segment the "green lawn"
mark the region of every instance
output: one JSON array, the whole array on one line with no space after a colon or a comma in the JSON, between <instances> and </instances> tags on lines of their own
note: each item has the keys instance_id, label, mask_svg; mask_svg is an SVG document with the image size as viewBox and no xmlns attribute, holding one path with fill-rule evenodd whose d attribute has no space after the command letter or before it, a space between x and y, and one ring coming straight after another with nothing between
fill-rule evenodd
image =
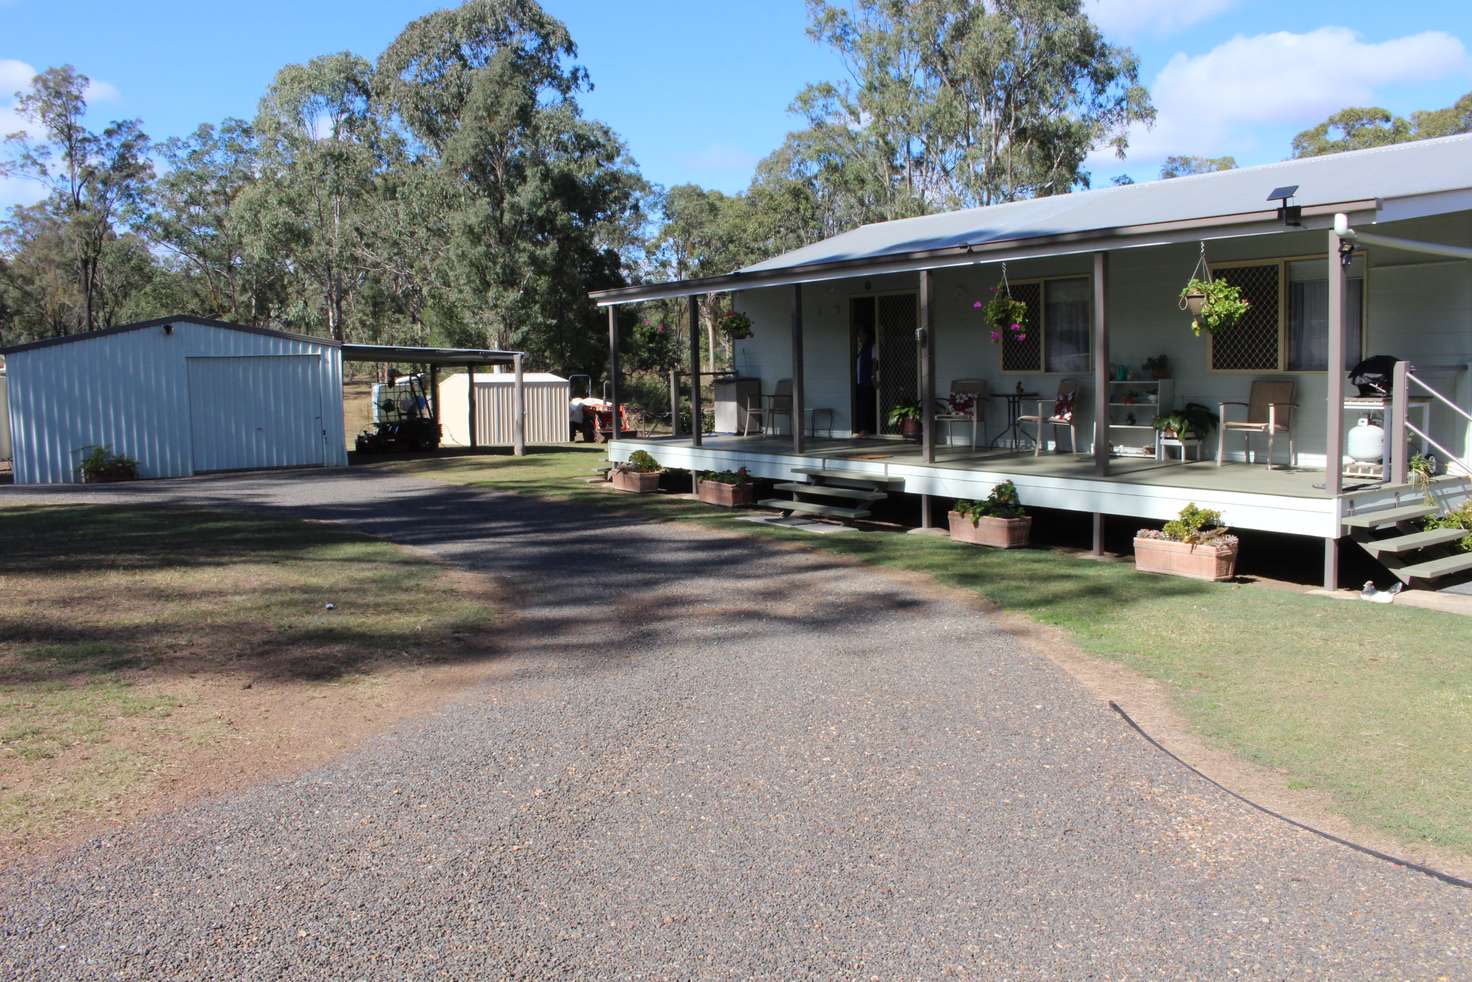
<instances>
[{"instance_id":1,"label":"green lawn","mask_svg":"<svg viewBox=\"0 0 1472 982\"><path fill-rule=\"evenodd\" d=\"M834 551L868 563L927 574L942 583L974 591L1006 609L1067 630L1085 652L1120 662L1168 685L1182 713L1203 737L1258 763L1283 770L1291 785L1328 793L1345 816L1410 842L1426 842L1472 854L1472 619L1413 608L1340 602L1262 586L1204 583L1138 574L1127 564L1095 561L1049 550L997 551L956 544L942 538L881 533L821 537L731 521L725 512L676 498L616 495L581 482L604 457L597 447L537 452L525 458L486 456L413 461L383 465L442 480L584 502L622 514L718 523L723 529L796 542L808 548Z\"/></svg>"},{"instance_id":2,"label":"green lawn","mask_svg":"<svg viewBox=\"0 0 1472 982\"><path fill-rule=\"evenodd\" d=\"M378 540L330 525L198 509L71 505L0 508L0 762L0 856L46 844L109 819L141 814L153 800L184 790L206 791L243 773L264 776L329 752L413 707L415 681L479 652L471 639L489 636L499 611L474 579Z\"/></svg>"}]
</instances>

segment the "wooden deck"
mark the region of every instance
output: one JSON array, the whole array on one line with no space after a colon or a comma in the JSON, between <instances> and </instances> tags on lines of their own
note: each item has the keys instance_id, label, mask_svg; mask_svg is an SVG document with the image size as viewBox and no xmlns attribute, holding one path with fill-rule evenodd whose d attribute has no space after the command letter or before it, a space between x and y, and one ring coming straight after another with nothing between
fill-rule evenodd
<instances>
[{"instance_id":1,"label":"wooden deck","mask_svg":"<svg viewBox=\"0 0 1472 982\"><path fill-rule=\"evenodd\" d=\"M705 470L746 468L756 477L787 481L804 479L795 468L843 469L892 478L898 492L956 498L983 498L998 482L1013 480L1025 505L1160 520L1174 517L1187 502L1222 511L1226 523L1242 528L1324 537L1341 536L1344 519L1359 509L1410 500L1407 490L1347 483L1347 493L1337 498L1322 490L1323 471L1228 462L1219 468L1214 461L1187 462L1121 457L1112 459L1108 476L1095 475L1092 458L1057 453L1035 457L1029 452L938 447L935 463L922 462L919 446L894 440L872 439L809 440L803 454L793 452L790 437L709 435L695 448L688 436L624 439L610 445L610 458L621 461L636 449L646 449L664 466ZM1463 481L1460 493L1472 493Z\"/></svg>"}]
</instances>

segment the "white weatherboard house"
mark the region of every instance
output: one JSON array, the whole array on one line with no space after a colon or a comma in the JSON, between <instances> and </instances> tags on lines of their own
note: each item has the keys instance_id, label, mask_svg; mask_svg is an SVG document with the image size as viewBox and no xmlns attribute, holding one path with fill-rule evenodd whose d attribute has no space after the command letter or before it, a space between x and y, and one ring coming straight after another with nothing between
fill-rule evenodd
<instances>
[{"instance_id":1,"label":"white weatherboard house","mask_svg":"<svg viewBox=\"0 0 1472 982\"><path fill-rule=\"evenodd\" d=\"M701 296L726 292L753 323L753 337L736 343L736 372L758 380L769 418L766 432L614 440L613 460L645 448L666 466L720 469L745 466L756 476L783 481L776 504L794 511L859 515L872 494L980 498L1003 480L1014 480L1024 504L1094 514L1096 549L1102 547L1103 515L1165 520L1189 502L1220 510L1230 526L1300 535L1323 544L1326 585L1337 583L1340 541L1352 535L1408 582L1472 570L1472 559L1388 533L1425 514L1420 493L1404 483L1409 454L1421 449L1436 454L1447 474L1434 487L1442 505L1456 505L1472 491L1472 136L1461 136L1177 179L1076 193L866 226L722 276L601 291L592 296L609 309L612 341L618 305L685 296L694 315ZM1265 437L1230 433L1220 462L1216 431L1198 446L1161 445L1151 424L1163 409L1254 402L1226 406L1227 418L1240 422L1272 412L1278 431L1270 461ZM1194 337L1177 296L1203 257L1212 274L1240 286L1252 307L1239 325L1217 336ZM975 306L1005 279L1010 294L1028 307L1026 339L994 343ZM1403 377L1393 399L1357 401L1345 371L1370 354L1393 356ZM1014 414L1051 416L1060 388L1074 388L1078 447L1070 447L1068 426L1048 426L1035 456L1036 425L1010 426ZM974 450L968 425L935 420L938 399L979 389L986 416ZM921 444L898 443L887 410L911 398L927 408ZM862 421L856 371L861 336L874 340L876 405ZM1384 423L1386 452L1378 466L1344 456L1363 441L1359 420ZM1144 363L1163 355L1169 377L1157 380ZM692 365L698 366L699 331L693 331Z\"/></svg>"},{"instance_id":2,"label":"white weatherboard house","mask_svg":"<svg viewBox=\"0 0 1472 982\"><path fill-rule=\"evenodd\" d=\"M333 341L189 317L173 317L6 348L14 477L19 484L76 482L80 462L91 447L102 446L137 460L143 477L174 477L212 471L297 466L346 466L342 403L342 351Z\"/></svg>"}]
</instances>

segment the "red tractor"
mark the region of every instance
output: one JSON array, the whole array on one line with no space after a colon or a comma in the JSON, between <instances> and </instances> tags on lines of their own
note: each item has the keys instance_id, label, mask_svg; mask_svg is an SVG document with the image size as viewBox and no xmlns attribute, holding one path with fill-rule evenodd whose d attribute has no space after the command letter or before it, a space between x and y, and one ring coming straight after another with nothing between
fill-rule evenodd
<instances>
[{"instance_id":1,"label":"red tractor","mask_svg":"<svg viewBox=\"0 0 1472 982\"><path fill-rule=\"evenodd\" d=\"M585 396L572 398L569 407L569 441L581 435L584 442L607 442L613 438L613 407L609 400L591 396L591 377L586 375L572 375L569 380L574 386L579 378L585 381ZM618 406L620 435L636 437L637 433L631 422L627 404L622 403Z\"/></svg>"}]
</instances>

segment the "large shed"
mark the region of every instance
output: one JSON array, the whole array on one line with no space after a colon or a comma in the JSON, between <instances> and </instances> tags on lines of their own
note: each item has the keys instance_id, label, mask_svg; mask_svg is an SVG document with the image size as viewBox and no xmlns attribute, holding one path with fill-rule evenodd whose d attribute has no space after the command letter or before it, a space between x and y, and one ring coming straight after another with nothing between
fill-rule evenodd
<instances>
[{"instance_id":1,"label":"large shed","mask_svg":"<svg viewBox=\"0 0 1472 982\"><path fill-rule=\"evenodd\" d=\"M90 447L104 446L138 461L142 477L177 477L212 471L347 464L343 426L341 347L333 341L187 316L176 316L5 348L9 388L10 431L16 484L78 482L80 461Z\"/></svg>"}]
</instances>

